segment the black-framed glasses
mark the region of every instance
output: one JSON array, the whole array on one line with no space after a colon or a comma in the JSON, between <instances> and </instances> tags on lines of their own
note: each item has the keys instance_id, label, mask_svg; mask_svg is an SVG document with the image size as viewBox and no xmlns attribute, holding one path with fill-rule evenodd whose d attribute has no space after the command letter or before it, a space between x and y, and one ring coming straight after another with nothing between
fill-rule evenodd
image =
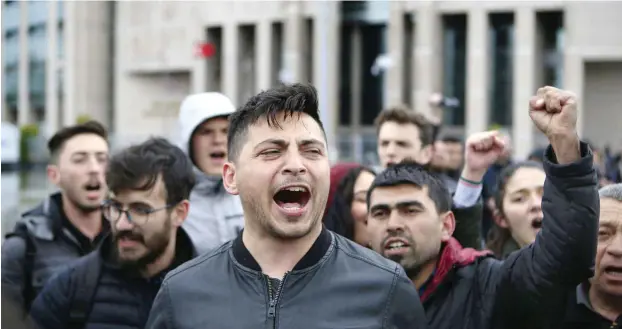
<instances>
[{"instance_id":1,"label":"black-framed glasses","mask_svg":"<svg viewBox=\"0 0 622 329\"><path fill-rule=\"evenodd\" d=\"M141 226L147 223L152 213L168 209L176 205L168 205L155 209L145 205L130 205L127 209L123 209L121 204L109 201L105 201L101 206L104 217L114 226L122 216L120 215L125 214L128 221L129 222L136 225Z\"/></svg>"}]
</instances>

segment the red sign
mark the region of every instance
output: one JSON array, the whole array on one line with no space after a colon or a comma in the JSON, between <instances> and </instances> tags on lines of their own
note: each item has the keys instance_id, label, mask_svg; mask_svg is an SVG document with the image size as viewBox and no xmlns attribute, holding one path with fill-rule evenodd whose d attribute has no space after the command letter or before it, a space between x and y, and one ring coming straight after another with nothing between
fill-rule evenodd
<instances>
[{"instance_id":1,"label":"red sign","mask_svg":"<svg viewBox=\"0 0 622 329\"><path fill-rule=\"evenodd\" d=\"M211 43L207 42L201 42L196 44L195 49L195 56L203 58L209 58L215 55L216 51L215 45Z\"/></svg>"}]
</instances>

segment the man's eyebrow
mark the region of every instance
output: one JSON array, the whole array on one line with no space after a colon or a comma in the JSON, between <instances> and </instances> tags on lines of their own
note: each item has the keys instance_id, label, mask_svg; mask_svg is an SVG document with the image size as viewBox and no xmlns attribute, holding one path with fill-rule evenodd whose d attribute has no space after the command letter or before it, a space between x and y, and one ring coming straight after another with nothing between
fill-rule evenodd
<instances>
[{"instance_id":1,"label":"man's eyebrow","mask_svg":"<svg viewBox=\"0 0 622 329\"><path fill-rule=\"evenodd\" d=\"M255 146L254 149L256 149L262 146L269 144L275 145L281 147L287 147L289 143L286 141L282 139L275 138L271 138L262 141Z\"/></svg>"}]
</instances>

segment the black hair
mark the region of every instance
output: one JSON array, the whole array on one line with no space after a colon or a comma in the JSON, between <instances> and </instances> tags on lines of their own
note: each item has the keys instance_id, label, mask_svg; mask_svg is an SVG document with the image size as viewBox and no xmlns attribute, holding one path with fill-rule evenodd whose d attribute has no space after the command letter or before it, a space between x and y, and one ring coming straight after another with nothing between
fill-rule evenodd
<instances>
[{"instance_id":1,"label":"black hair","mask_svg":"<svg viewBox=\"0 0 622 329\"><path fill-rule=\"evenodd\" d=\"M160 176L165 186L167 204L172 205L188 199L191 191L196 183L191 162L181 149L162 138L151 138L140 144L129 147L112 157L109 163L106 178L109 189L114 193L125 190L139 190L144 191L153 188Z\"/></svg>"},{"instance_id":2,"label":"black hair","mask_svg":"<svg viewBox=\"0 0 622 329\"><path fill-rule=\"evenodd\" d=\"M374 171L364 166L361 166L350 169L347 173L341 180L338 185L334 198L328 208L323 221L326 228L350 240L354 241L354 219L352 215L351 208L354 197L354 186L360 174L365 171L375 175Z\"/></svg>"},{"instance_id":3,"label":"black hair","mask_svg":"<svg viewBox=\"0 0 622 329\"><path fill-rule=\"evenodd\" d=\"M316 88L310 84L297 83L289 85L282 85L263 91L252 97L241 107L229 117L228 142L228 157L230 161L235 161L238 157L247 134L249 126L253 125L260 119L264 118L269 126L281 129L277 116L281 113L284 113L286 118L295 116L296 114L299 118L302 113L309 115L320 127L324 133L323 125L320 119L318 105L318 97Z\"/></svg>"},{"instance_id":4,"label":"black hair","mask_svg":"<svg viewBox=\"0 0 622 329\"><path fill-rule=\"evenodd\" d=\"M445 212L451 210L452 200L450 193L443 181L437 176L430 172L420 165L409 159L400 162L400 163L390 166L377 175L368 191L367 198L367 208L370 209L370 196L374 189L378 187L389 187L401 185L412 185L422 188L427 186L429 196L433 201L439 213Z\"/></svg>"},{"instance_id":5,"label":"black hair","mask_svg":"<svg viewBox=\"0 0 622 329\"><path fill-rule=\"evenodd\" d=\"M374 122L376 129L377 137L383 124L389 122L394 122L401 125L411 124L416 126L419 130L419 136L422 147L433 144L440 129L441 128L431 123L423 114L416 112L404 105L400 105L391 107L380 112L380 114L376 117Z\"/></svg>"},{"instance_id":6,"label":"black hair","mask_svg":"<svg viewBox=\"0 0 622 329\"><path fill-rule=\"evenodd\" d=\"M452 135L444 135L440 140L441 142L448 143L453 143L462 144L463 142L462 138Z\"/></svg>"},{"instance_id":7,"label":"black hair","mask_svg":"<svg viewBox=\"0 0 622 329\"><path fill-rule=\"evenodd\" d=\"M504 216L503 202L506 192L507 185L510 180L519 169L526 168L533 168L543 170L543 166L540 162L528 160L530 161L517 162L509 165L502 170L498 178L494 196L495 205L500 215ZM500 227L497 224L493 225L488 234L487 248L491 250L498 257L500 257L504 246L507 241L512 238L511 233L509 229Z\"/></svg>"},{"instance_id":8,"label":"black hair","mask_svg":"<svg viewBox=\"0 0 622 329\"><path fill-rule=\"evenodd\" d=\"M50 155L51 162L56 162L63 147L67 141L78 135L87 134L93 134L98 136L107 141L108 135L107 131L102 124L93 120L91 120L84 123L66 127L59 130L49 139L47 145Z\"/></svg>"}]
</instances>

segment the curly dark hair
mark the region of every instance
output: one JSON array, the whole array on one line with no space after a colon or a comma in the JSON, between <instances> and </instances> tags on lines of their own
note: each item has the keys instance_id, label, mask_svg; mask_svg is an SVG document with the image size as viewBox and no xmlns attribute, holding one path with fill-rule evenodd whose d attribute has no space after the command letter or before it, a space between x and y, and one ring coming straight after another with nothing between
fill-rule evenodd
<instances>
[{"instance_id":1,"label":"curly dark hair","mask_svg":"<svg viewBox=\"0 0 622 329\"><path fill-rule=\"evenodd\" d=\"M126 190L139 190L143 191L150 190L157 182L160 177L165 185L167 204L172 205L188 199L191 191L195 184L195 177L190 159L186 156L182 150L163 138L151 138L143 143L126 148L119 153L113 156L109 163L106 178L109 189L114 193Z\"/></svg>"}]
</instances>

